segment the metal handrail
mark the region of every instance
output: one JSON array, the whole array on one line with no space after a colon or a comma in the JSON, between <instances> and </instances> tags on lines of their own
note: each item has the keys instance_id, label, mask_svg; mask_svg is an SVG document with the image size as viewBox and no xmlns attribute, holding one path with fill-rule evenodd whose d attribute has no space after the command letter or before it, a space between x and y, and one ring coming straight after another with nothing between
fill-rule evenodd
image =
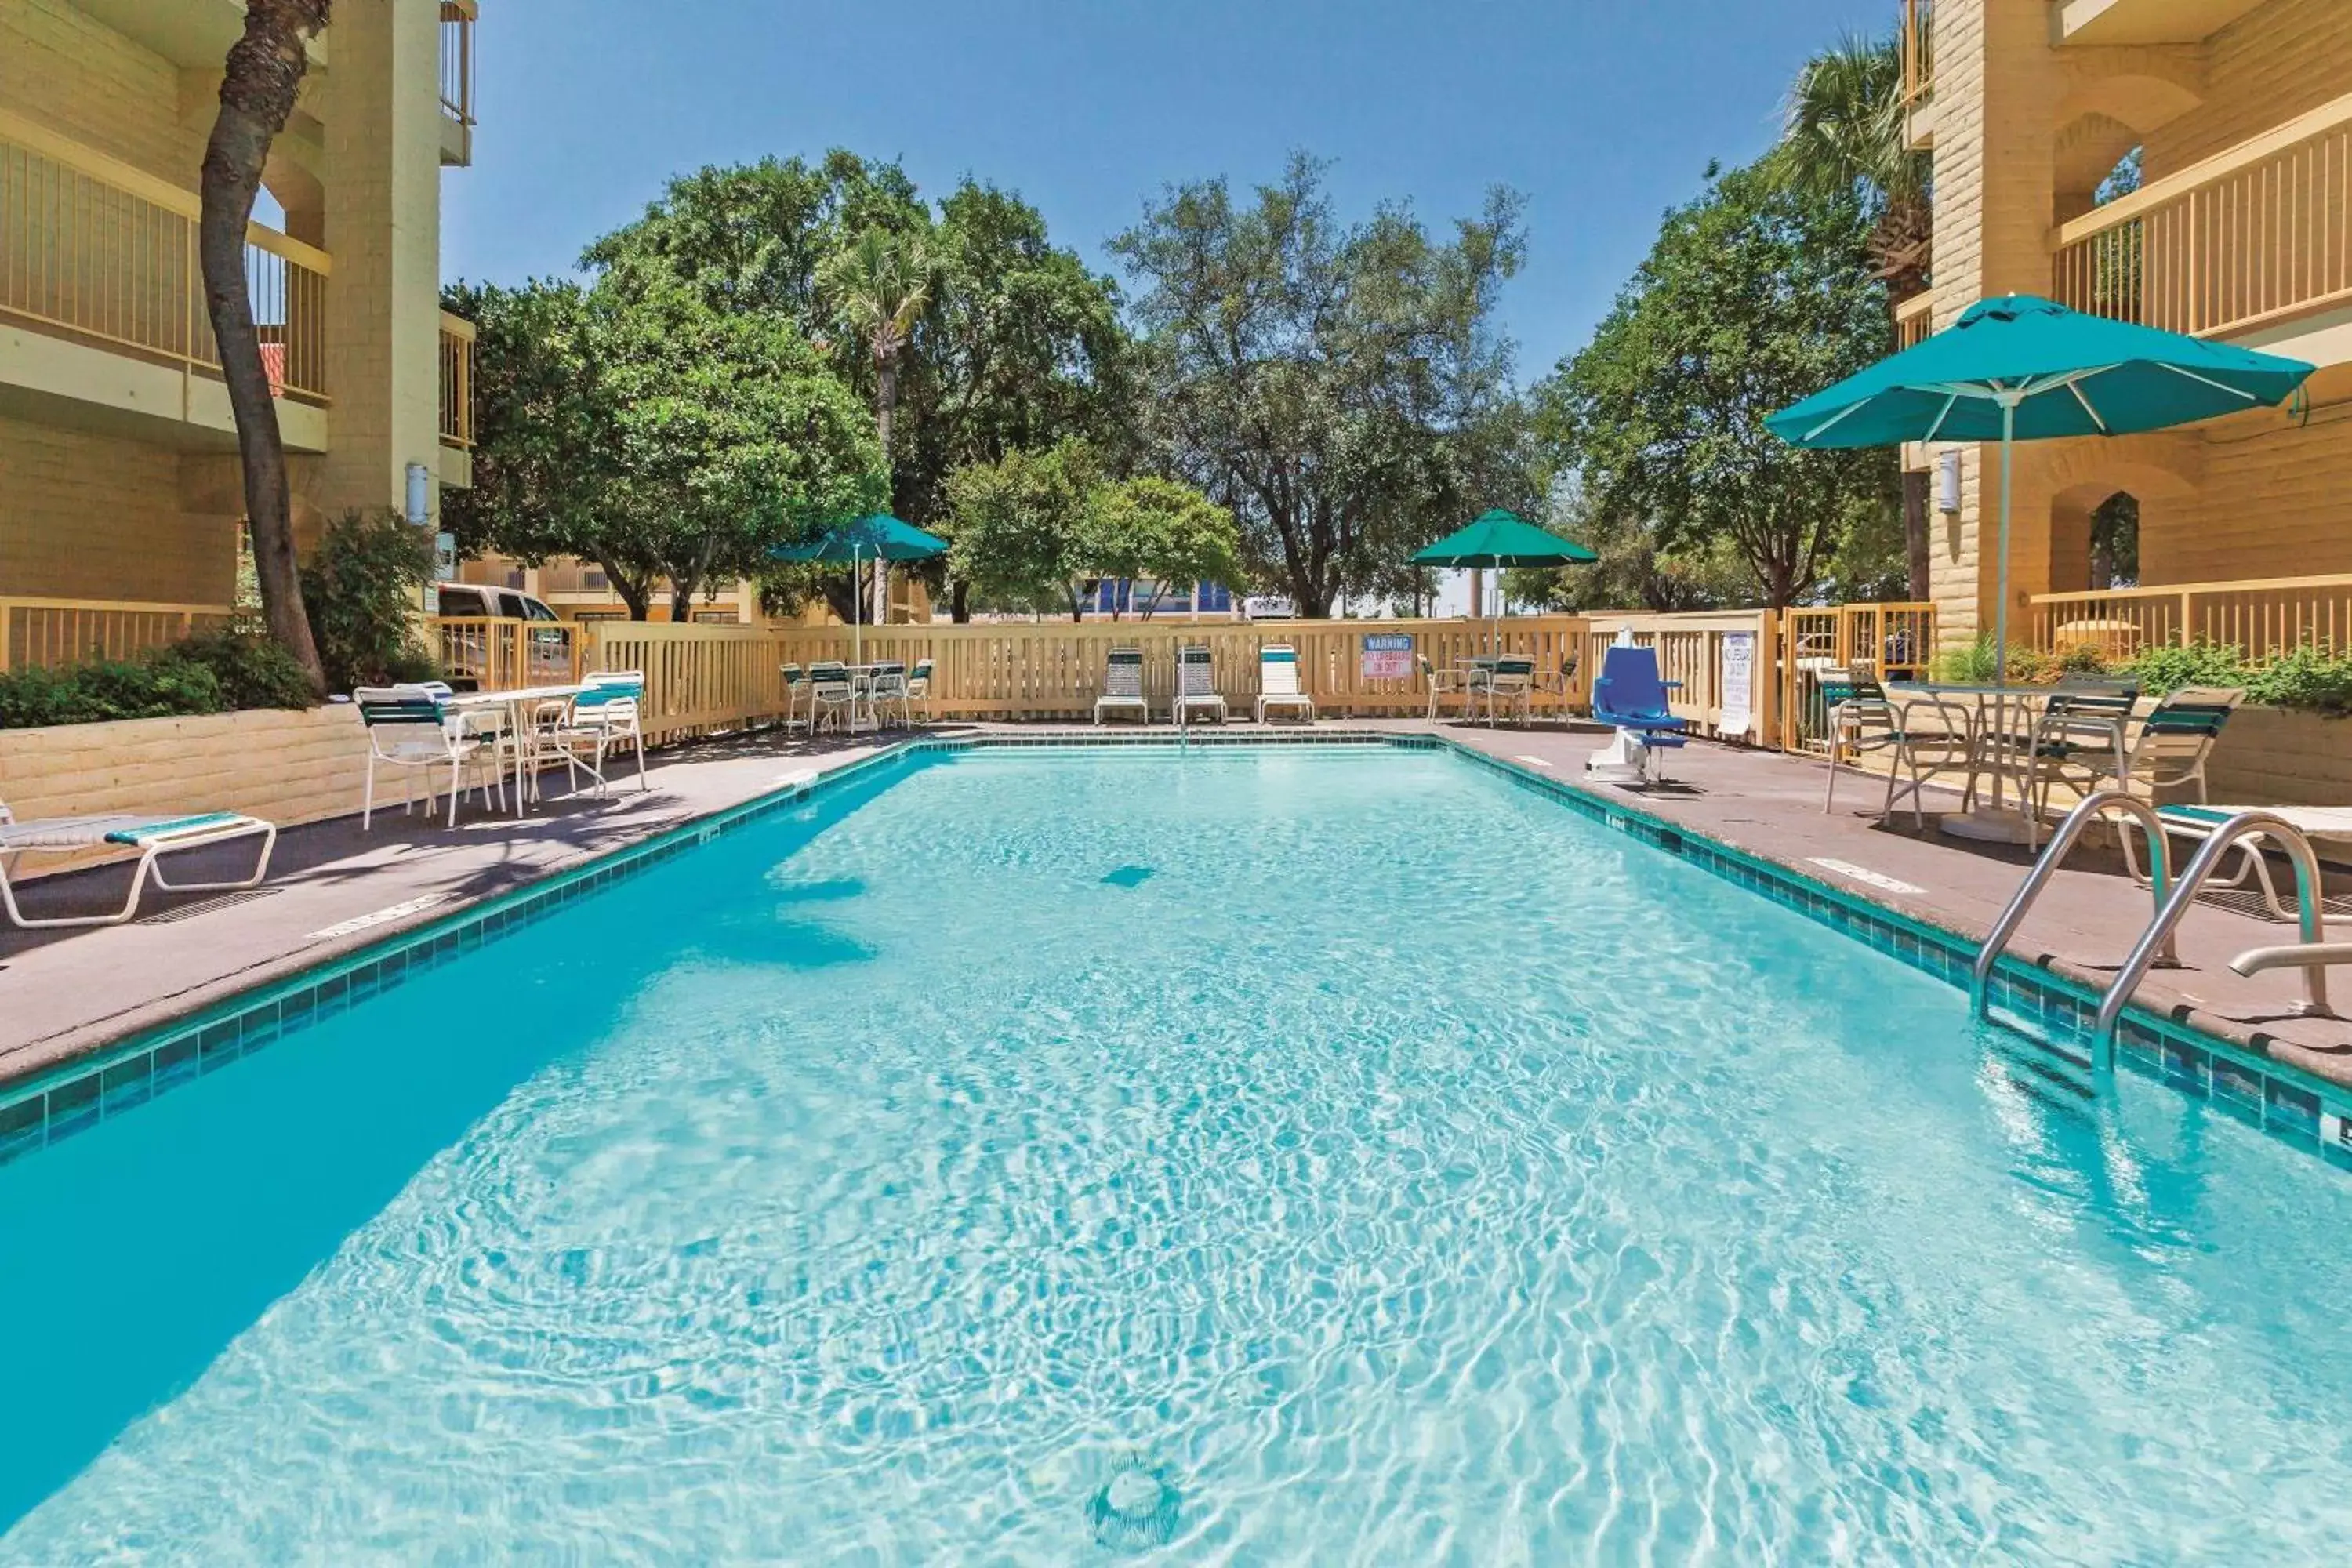
<instances>
[{"instance_id":1,"label":"metal handrail","mask_svg":"<svg viewBox=\"0 0 2352 1568\"><path fill-rule=\"evenodd\" d=\"M2118 972L2100 1007L2093 1037L2094 1072L2111 1072L2119 1016L2160 947L2168 947L2176 927L2227 852L2241 840L2257 834L2270 837L2290 855L2296 871L2300 931L2304 945L2322 950L2325 938L2320 876L2315 854L2305 835L2279 815L2257 809L2234 814L2204 842L2183 872L2176 887ZM2306 998L2299 1010L2306 1016L2331 1016L2326 989L2325 951L2305 964Z\"/></svg>"},{"instance_id":2,"label":"metal handrail","mask_svg":"<svg viewBox=\"0 0 2352 1568\"><path fill-rule=\"evenodd\" d=\"M2149 867L2155 916L2162 917L2170 879L2168 842L2162 819L2152 804L2118 787L2096 791L2080 802L2059 827L1994 925L1974 962L1970 998L1978 1017L1987 1015L1990 973L2035 898L2054 874L2063 857L2094 819L2116 811L2137 817L2150 840ZM2168 942L2161 956L2168 961L2178 961Z\"/></svg>"}]
</instances>

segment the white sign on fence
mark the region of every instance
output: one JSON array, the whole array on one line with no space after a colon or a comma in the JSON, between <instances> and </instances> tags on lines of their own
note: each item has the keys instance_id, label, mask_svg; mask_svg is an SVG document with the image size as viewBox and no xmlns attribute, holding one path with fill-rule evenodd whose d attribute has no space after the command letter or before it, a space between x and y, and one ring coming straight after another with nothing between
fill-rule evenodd
<instances>
[{"instance_id":1,"label":"white sign on fence","mask_svg":"<svg viewBox=\"0 0 2352 1568\"><path fill-rule=\"evenodd\" d=\"M1361 675L1364 679L1405 679L1413 673L1413 637L1408 635L1386 634L1367 634L1362 637L1361 656Z\"/></svg>"},{"instance_id":2,"label":"white sign on fence","mask_svg":"<svg viewBox=\"0 0 2352 1568\"><path fill-rule=\"evenodd\" d=\"M1721 638L1721 701L1717 732L1725 739L1748 735L1755 727L1752 699L1756 636L1753 632L1726 632Z\"/></svg>"}]
</instances>

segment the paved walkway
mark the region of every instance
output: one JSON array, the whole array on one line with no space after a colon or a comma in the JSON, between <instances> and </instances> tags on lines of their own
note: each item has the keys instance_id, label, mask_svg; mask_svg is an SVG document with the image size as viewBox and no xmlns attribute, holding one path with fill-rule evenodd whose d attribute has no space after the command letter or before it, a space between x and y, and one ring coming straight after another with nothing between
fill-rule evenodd
<instances>
[{"instance_id":1,"label":"paved walkway","mask_svg":"<svg viewBox=\"0 0 2352 1568\"><path fill-rule=\"evenodd\" d=\"M610 798L556 798L521 823L479 810L463 811L454 832L392 810L364 835L354 817L288 831L268 886L254 894L159 900L137 923L74 932L0 933L0 1082L17 1078L240 991L766 792L796 774L870 756L878 743L787 740L770 731L658 753L647 794L625 781ZM1882 785L1859 778L1832 815L1822 811L1822 763L1702 743L1669 762L1675 788L1625 795L1654 815L1967 936L1979 939L2013 892L2029 861L2021 849L1970 844L1907 824L1880 828L1872 811ZM2209 900L2183 921L2181 969L2156 972L2139 999L2338 1083L2352 1085L2352 1024L2294 1016L2301 975L2290 971L2242 979L2225 967L2235 952L2292 938L2284 925ZM2147 920L2148 898L2125 879L2113 853L2084 852L2056 878L2012 948L2097 987ZM1508 761L1574 782L1602 732L1548 724L1523 731L1444 723L1438 731ZM43 879L27 898L35 910L97 907L121 895L120 868ZM1425 732L1429 725L1402 721L1329 727ZM1037 726L970 726L946 732L999 730L1038 734ZM2338 984L2352 998L2352 973Z\"/></svg>"}]
</instances>

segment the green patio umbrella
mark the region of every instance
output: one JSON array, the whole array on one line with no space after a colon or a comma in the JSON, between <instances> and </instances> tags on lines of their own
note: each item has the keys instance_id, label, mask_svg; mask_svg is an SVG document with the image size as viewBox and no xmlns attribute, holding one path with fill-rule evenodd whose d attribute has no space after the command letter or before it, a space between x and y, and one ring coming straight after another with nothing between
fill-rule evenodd
<instances>
[{"instance_id":1,"label":"green patio umbrella","mask_svg":"<svg viewBox=\"0 0 2352 1568\"><path fill-rule=\"evenodd\" d=\"M1995 638L1995 688L2005 689L2013 446L2018 440L2118 436L2173 426L2284 402L2314 371L2313 365L2077 311L2033 296L2012 295L1979 300L1951 327L1766 419L1769 429L1795 446L1821 448L1863 447L1910 441L2000 441L2001 460ZM1974 837L2029 838L2022 817L2000 806L2000 771L1995 768L1991 805L1950 830Z\"/></svg>"},{"instance_id":2,"label":"green patio umbrella","mask_svg":"<svg viewBox=\"0 0 2352 1568\"><path fill-rule=\"evenodd\" d=\"M1589 548L1547 531L1506 510L1494 508L1457 531L1413 553L1412 563L1454 568L1553 567L1594 563L1599 556ZM1499 646L1500 584L1496 601L1495 638Z\"/></svg>"},{"instance_id":3,"label":"green patio umbrella","mask_svg":"<svg viewBox=\"0 0 2352 1568\"><path fill-rule=\"evenodd\" d=\"M847 563L853 565L853 581L861 563L868 560L885 563L929 559L948 552L949 542L887 514L877 512L835 527L803 544L774 547L770 552L773 559L801 563ZM854 662L862 662L862 591L853 595Z\"/></svg>"},{"instance_id":4,"label":"green patio umbrella","mask_svg":"<svg viewBox=\"0 0 2352 1568\"><path fill-rule=\"evenodd\" d=\"M2076 311L2036 296L2013 295L1979 300L1951 327L1765 420L1769 428L1793 446L1845 449L1916 441L2000 441L2002 451L1996 614L1996 685L2005 682L2012 453L2016 440L2126 435L2178 426L2284 402L2315 370L2307 363Z\"/></svg>"}]
</instances>

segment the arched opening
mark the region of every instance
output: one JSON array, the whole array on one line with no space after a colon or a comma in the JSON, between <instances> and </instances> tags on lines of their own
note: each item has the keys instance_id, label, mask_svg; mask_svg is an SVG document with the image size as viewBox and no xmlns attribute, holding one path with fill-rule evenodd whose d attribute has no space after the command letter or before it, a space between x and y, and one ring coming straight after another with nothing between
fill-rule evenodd
<instances>
[{"instance_id":1,"label":"arched opening","mask_svg":"<svg viewBox=\"0 0 2352 1568\"><path fill-rule=\"evenodd\" d=\"M2130 491L2118 490L2091 510L2088 530L2087 584L2093 591L2137 586L2139 582L2139 501Z\"/></svg>"}]
</instances>

